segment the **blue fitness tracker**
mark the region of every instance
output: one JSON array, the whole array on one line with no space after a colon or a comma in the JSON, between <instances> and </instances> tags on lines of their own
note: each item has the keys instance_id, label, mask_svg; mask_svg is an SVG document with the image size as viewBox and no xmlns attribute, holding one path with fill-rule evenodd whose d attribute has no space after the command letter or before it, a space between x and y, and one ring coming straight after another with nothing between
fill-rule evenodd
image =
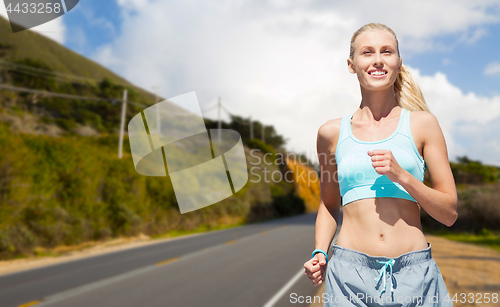
<instances>
[{"instance_id":1,"label":"blue fitness tracker","mask_svg":"<svg viewBox=\"0 0 500 307\"><path fill-rule=\"evenodd\" d=\"M326 252L324 250L320 249L315 249L312 253L312 254L311 258L313 258L315 254L319 252L325 255L327 263L328 261L328 256Z\"/></svg>"}]
</instances>

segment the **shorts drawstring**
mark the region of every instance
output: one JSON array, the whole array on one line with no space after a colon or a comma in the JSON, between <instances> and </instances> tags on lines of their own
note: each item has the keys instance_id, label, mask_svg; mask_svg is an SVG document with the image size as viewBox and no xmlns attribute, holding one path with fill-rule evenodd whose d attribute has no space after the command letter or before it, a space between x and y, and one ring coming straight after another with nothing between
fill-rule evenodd
<instances>
[{"instance_id":1,"label":"shorts drawstring","mask_svg":"<svg viewBox=\"0 0 500 307\"><path fill-rule=\"evenodd\" d=\"M382 276L383 278L383 288L380 293L381 296L386 289L386 272L388 265L390 268L391 290L391 295L393 292L393 288L392 273L392 269L395 262L395 260L393 259L391 259L387 261L378 261L378 263L380 263L384 264L380 272L380 275L374 280L377 282L379 281Z\"/></svg>"}]
</instances>

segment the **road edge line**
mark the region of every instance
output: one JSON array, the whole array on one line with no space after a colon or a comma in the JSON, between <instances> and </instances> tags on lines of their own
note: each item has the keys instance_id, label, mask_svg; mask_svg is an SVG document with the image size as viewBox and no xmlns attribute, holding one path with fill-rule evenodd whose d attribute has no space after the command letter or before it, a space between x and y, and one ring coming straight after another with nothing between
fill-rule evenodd
<instances>
[{"instance_id":1,"label":"road edge line","mask_svg":"<svg viewBox=\"0 0 500 307\"><path fill-rule=\"evenodd\" d=\"M297 274L274 295L263 307L273 307L275 303L279 300L288 289L292 287L295 283L304 273L303 269L301 269Z\"/></svg>"}]
</instances>

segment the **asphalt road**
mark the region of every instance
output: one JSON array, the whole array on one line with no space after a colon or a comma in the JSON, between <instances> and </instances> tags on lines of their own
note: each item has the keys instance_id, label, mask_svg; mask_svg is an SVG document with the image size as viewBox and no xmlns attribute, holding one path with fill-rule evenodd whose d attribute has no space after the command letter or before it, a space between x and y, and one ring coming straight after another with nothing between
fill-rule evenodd
<instances>
[{"instance_id":1,"label":"asphalt road","mask_svg":"<svg viewBox=\"0 0 500 307\"><path fill-rule=\"evenodd\" d=\"M313 213L194 236L82 259L16 273L0 276L0 307L19 306L84 307L181 306L252 306L280 307L285 306L307 306L307 304L293 303L309 296L313 296L317 290L303 273L303 263L310 257L310 253L314 248L314 224L317 213Z\"/></svg>"}]
</instances>

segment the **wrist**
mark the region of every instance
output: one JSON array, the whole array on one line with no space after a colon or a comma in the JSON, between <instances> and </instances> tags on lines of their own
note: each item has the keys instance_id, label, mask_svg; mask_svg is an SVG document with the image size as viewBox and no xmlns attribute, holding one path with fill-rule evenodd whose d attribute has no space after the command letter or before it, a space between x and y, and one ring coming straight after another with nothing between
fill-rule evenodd
<instances>
[{"instance_id":1,"label":"wrist","mask_svg":"<svg viewBox=\"0 0 500 307\"><path fill-rule=\"evenodd\" d=\"M315 258L313 257L318 253L320 253L324 255L326 259L327 263L329 259L328 260L328 256L326 252L327 251L325 251L322 249L315 249L312 253L311 258Z\"/></svg>"},{"instance_id":2,"label":"wrist","mask_svg":"<svg viewBox=\"0 0 500 307\"><path fill-rule=\"evenodd\" d=\"M404 170L403 174L400 176L399 180L399 184L403 186L408 185L410 183L413 176L412 174L405 170Z\"/></svg>"}]
</instances>

